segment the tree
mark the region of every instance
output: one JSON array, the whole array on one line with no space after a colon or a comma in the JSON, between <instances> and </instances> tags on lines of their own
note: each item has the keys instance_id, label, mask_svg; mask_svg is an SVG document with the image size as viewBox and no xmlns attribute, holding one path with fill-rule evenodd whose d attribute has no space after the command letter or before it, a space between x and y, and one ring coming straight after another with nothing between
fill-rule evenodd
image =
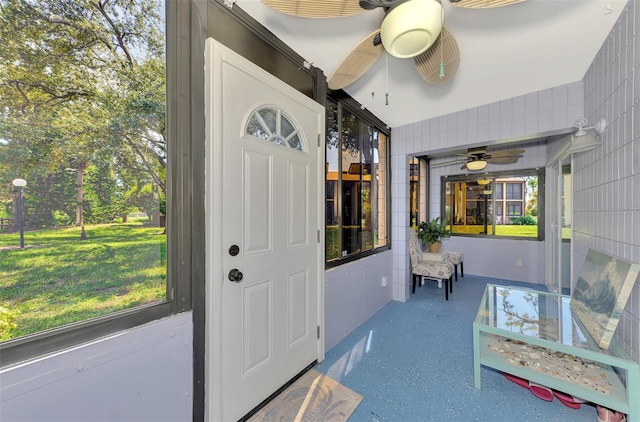
<instances>
[{"instance_id":1,"label":"tree","mask_svg":"<svg viewBox=\"0 0 640 422\"><path fill-rule=\"evenodd\" d=\"M538 216L538 177L526 177L525 190L526 207L525 208L526 214L529 214L533 216ZM528 189L532 190L528 193Z\"/></svg>"},{"instance_id":2,"label":"tree","mask_svg":"<svg viewBox=\"0 0 640 422\"><path fill-rule=\"evenodd\" d=\"M163 193L165 189L164 170L166 163L164 39L160 0L60 0L48 2L37 2L33 0L0 0L0 36L3 40L3 47L0 51L0 96L5 107L0 113L0 138L8 141L8 145L0 145L0 187L17 176L31 180L55 182L57 174L62 176L68 186L69 168L75 172L76 197L71 200L75 203L76 226L84 223L85 171L95 165L104 166L107 162L112 178L122 181L129 175L145 171ZM45 183L36 188L43 191L30 197L30 201L40 202L40 209L45 206L44 198L52 198L52 183Z\"/></svg>"}]
</instances>

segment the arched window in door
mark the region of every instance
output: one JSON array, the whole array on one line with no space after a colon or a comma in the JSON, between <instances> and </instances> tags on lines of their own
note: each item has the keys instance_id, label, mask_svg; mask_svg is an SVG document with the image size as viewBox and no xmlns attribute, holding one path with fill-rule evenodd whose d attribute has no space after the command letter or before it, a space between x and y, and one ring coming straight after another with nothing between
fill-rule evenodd
<instances>
[{"instance_id":1,"label":"arched window in door","mask_svg":"<svg viewBox=\"0 0 640 422\"><path fill-rule=\"evenodd\" d=\"M245 130L245 134L283 146L304 152L308 152L302 138L302 134L296 122L282 110L271 106L262 106L253 112L247 122Z\"/></svg>"}]
</instances>

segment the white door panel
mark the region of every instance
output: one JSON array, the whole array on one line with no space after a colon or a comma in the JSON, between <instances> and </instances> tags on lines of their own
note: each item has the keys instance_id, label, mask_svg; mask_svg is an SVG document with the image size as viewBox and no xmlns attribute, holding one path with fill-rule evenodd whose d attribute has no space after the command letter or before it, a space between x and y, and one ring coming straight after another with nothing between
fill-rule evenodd
<instances>
[{"instance_id":1,"label":"white door panel","mask_svg":"<svg viewBox=\"0 0 640 422\"><path fill-rule=\"evenodd\" d=\"M318 136L323 136L324 108L213 40L208 40L206 58L207 80L207 197L207 257L207 325L207 355L210 360L208 373L207 412L209 419L236 420L248 412L315 360L322 360L323 339L317 339L316 329L323 317L322 295L324 254L322 243L318 242L317 233L323 226L324 175L323 154L317 143ZM229 274L233 269L242 272L242 279L237 282L230 281ZM229 252L234 244L239 252L235 256Z\"/></svg>"}]
</instances>

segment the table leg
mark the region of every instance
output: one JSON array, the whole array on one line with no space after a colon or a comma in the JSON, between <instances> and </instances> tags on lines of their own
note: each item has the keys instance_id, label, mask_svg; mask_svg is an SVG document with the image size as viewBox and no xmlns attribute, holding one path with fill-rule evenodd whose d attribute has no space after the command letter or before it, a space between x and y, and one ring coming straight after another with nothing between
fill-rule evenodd
<instances>
[{"instance_id":1,"label":"table leg","mask_svg":"<svg viewBox=\"0 0 640 422\"><path fill-rule=\"evenodd\" d=\"M638 374L632 374L632 370L627 370L627 399L629 403L629 412L627 420L629 422L640 422L640 381L638 378Z\"/></svg>"},{"instance_id":2,"label":"table leg","mask_svg":"<svg viewBox=\"0 0 640 422\"><path fill-rule=\"evenodd\" d=\"M473 363L474 373L474 384L476 389L481 389L481 375L480 354L480 350L479 331L476 327L474 322L473 333L473 341L474 359Z\"/></svg>"}]
</instances>

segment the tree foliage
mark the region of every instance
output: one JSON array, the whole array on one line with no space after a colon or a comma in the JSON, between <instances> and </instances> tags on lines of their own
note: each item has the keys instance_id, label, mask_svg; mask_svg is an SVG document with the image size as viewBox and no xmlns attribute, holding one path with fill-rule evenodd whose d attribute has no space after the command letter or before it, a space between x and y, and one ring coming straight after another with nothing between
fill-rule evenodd
<instances>
[{"instance_id":1,"label":"tree foliage","mask_svg":"<svg viewBox=\"0 0 640 422\"><path fill-rule=\"evenodd\" d=\"M82 224L85 205L93 222L106 222L127 210L126 193L134 186L144 186L151 182L159 193L165 190L166 143L165 124L165 67L163 6L160 0L0 0L0 36L4 43L0 51L0 98L3 106L0 113L0 176L0 201L16 197L10 188L12 180L19 177L28 181L25 191L25 223L31 228L55 224L55 214L80 215L75 224Z\"/></svg>"}]
</instances>

